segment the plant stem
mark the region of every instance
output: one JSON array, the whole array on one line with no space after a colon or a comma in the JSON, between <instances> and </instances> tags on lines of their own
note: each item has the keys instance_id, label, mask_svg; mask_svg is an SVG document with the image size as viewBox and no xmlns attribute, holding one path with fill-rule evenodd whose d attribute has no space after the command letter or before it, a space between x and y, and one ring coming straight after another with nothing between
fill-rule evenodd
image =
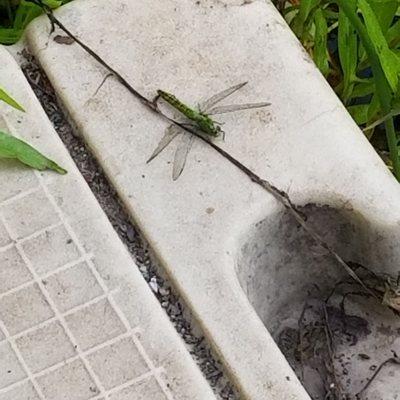
<instances>
[{"instance_id":1,"label":"plant stem","mask_svg":"<svg viewBox=\"0 0 400 400\"><path fill-rule=\"evenodd\" d=\"M370 61L375 83L376 92L384 115L391 113L391 102L393 95L387 80L384 74L379 57L364 25L358 16L352 5L353 3L346 0L335 0L337 3L343 10L351 23L356 30L364 47ZM394 126L393 118L389 118L385 123L386 136L395 177L400 181L400 160L397 147L397 137Z\"/></svg>"},{"instance_id":2,"label":"plant stem","mask_svg":"<svg viewBox=\"0 0 400 400\"><path fill-rule=\"evenodd\" d=\"M13 23L13 16L10 3L10 0L5 0L5 4L7 11L9 21L10 25L11 27Z\"/></svg>"}]
</instances>

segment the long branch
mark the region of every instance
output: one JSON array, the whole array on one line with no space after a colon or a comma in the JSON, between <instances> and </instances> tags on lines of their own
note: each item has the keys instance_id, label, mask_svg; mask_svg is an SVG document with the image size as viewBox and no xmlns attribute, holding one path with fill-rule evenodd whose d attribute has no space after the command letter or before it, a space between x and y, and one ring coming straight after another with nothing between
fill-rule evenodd
<instances>
[{"instance_id":1,"label":"long branch","mask_svg":"<svg viewBox=\"0 0 400 400\"><path fill-rule=\"evenodd\" d=\"M169 122L194 135L211 147L240 170L252 181L274 196L291 214L295 219L315 242L328 251L354 280L360 284L365 290L375 298L379 300L374 292L363 283L363 282L350 266L311 226L306 221L305 217L292 202L287 193L279 189L266 180L259 176L231 155L211 141L202 136L195 130L174 120L166 115L156 106L154 102L148 99L134 88L120 73L113 68L95 52L72 33L55 17L51 9L40 0L29 0L38 5L43 9L50 21L52 27L57 26L67 35L71 38L106 69L115 76L118 81L134 96L144 105L153 112L154 112Z\"/></svg>"}]
</instances>

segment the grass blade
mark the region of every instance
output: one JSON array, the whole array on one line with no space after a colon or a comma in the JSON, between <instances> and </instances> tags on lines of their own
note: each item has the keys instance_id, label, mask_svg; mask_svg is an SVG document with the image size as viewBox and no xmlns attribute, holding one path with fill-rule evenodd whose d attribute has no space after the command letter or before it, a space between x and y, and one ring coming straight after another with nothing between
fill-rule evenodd
<instances>
[{"instance_id":1,"label":"grass blade","mask_svg":"<svg viewBox=\"0 0 400 400\"><path fill-rule=\"evenodd\" d=\"M0 101L2 101L6 103L16 109L20 111L25 111L22 106L18 103L11 97L2 89L0 87Z\"/></svg>"},{"instance_id":2,"label":"grass blade","mask_svg":"<svg viewBox=\"0 0 400 400\"><path fill-rule=\"evenodd\" d=\"M315 37L314 52L313 57L315 63L323 75L327 77L329 73L329 62L327 46L328 28L326 20L322 9L320 8L314 13L315 31Z\"/></svg>"},{"instance_id":3,"label":"grass blade","mask_svg":"<svg viewBox=\"0 0 400 400\"><path fill-rule=\"evenodd\" d=\"M0 158L16 159L30 167L41 171L48 169L53 170L61 174L66 174L67 171L54 162L43 155L27 143L6 133L0 131Z\"/></svg>"},{"instance_id":4,"label":"grass blade","mask_svg":"<svg viewBox=\"0 0 400 400\"><path fill-rule=\"evenodd\" d=\"M397 0L388 0L384 1L380 0L367 0L376 17L378 21L382 31L385 36L396 14L399 4Z\"/></svg>"},{"instance_id":5,"label":"grass blade","mask_svg":"<svg viewBox=\"0 0 400 400\"><path fill-rule=\"evenodd\" d=\"M366 0L359 0L358 4L364 19L366 29L371 42L380 61L381 67L391 88L394 93L397 93L400 73L400 59L389 47L380 25L378 19L370 5Z\"/></svg>"},{"instance_id":6,"label":"grass blade","mask_svg":"<svg viewBox=\"0 0 400 400\"><path fill-rule=\"evenodd\" d=\"M23 33L23 30L17 30L13 28L0 28L0 42L1 44L10 45L16 43L21 37Z\"/></svg>"},{"instance_id":7,"label":"grass blade","mask_svg":"<svg viewBox=\"0 0 400 400\"><path fill-rule=\"evenodd\" d=\"M343 77L342 101L347 104L352 95L354 87L354 80L356 76L356 72L358 57L358 50L357 35L354 28L349 21L342 9L340 9L338 19L338 49L339 57L342 69ZM356 8L356 4L354 0L348 0L355 11Z\"/></svg>"},{"instance_id":8,"label":"grass blade","mask_svg":"<svg viewBox=\"0 0 400 400\"><path fill-rule=\"evenodd\" d=\"M356 30L359 36L370 61L375 83L376 93L378 97L381 108L384 114L389 114L391 110L391 104L393 97L392 91L382 65L380 57L372 38L364 25L352 7L348 0L335 0L341 9L342 8L349 20ZM390 157L393 165L394 174L399 181L400 179L400 162L397 145L397 138L394 126L393 119L389 118L385 123L387 141L390 153ZM365 8L365 1L359 0L359 5L363 4ZM385 42L387 46L386 39Z\"/></svg>"},{"instance_id":9,"label":"grass blade","mask_svg":"<svg viewBox=\"0 0 400 400\"><path fill-rule=\"evenodd\" d=\"M292 28L296 35L300 38L302 38L307 19L309 18L311 12L320 2L320 0L302 0L300 3L299 10L298 14L296 16L293 20L293 24Z\"/></svg>"}]
</instances>

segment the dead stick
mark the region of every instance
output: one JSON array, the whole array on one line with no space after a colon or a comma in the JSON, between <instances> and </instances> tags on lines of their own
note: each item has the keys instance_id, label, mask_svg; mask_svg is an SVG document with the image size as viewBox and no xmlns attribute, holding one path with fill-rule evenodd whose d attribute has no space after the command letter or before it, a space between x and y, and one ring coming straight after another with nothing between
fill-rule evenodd
<instances>
[{"instance_id":1,"label":"dead stick","mask_svg":"<svg viewBox=\"0 0 400 400\"><path fill-rule=\"evenodd\" d=\"M364 387L355 395L358 400L360 399L361 394L367 390L367 389L375 379L380 372L383 368L386 365L390 363L396 364L400 364L400 358L396 355L398 354L394 353L394 356L389 358L381 363L370 379Z\"/></svg>"},{"instance_id":2,"label":"dead stick","mask_svg":"<svg viewBox=\"0 0 400 400\"><path fill-rule=\"evenodd\" d=\"M145 106L171 123L194 135L210 146L249 177L251 181L255 183L274 196L292 215L295 219L302 227L314 240L318 244L329 252L354 280L358 282L366 291L379 301L376 295L363 282L353 270L335 250L313 229L308 225L305 218L302 214L291 201L287 193L277 188L273 185L260 177L228 153L218 146L201 135L193 129L178 122L172 119L160 111L153 101L148 99L134 88L129 83L123 76L106 62L96 53L73 34L54 16L53 11L40 0L29 0L42 8L49 19L53 27L56 25L79 45L91 56L111 73L112 73L121 84Z\"/></svg>"}]
</instances>

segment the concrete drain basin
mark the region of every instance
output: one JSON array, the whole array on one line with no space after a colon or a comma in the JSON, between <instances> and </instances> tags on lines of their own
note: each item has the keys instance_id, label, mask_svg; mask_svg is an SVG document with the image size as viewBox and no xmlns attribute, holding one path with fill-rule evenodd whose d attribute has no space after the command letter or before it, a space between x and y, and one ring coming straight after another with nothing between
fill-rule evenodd
<instances>
[{"instance_id":1,"label":"concrete drain basin","mask_svg":"<svg viewBox=\"0 0 400 400\"><path fill-rule=\"evenodd\" d=\"M400 352L400 317L379 302L352 280L336 261L322 249L317 246L287 212L281 211L266 217L254 225L246 235L240 250L236 270L240 283L250 302L313 400L350 398L375 400L400 398L400 368L398 356ZM332 208L309 205L301 209L309 216L308 221L348 261L354 261L352 265L367 285L374 285L374 274L363 268L377 251L367 245L362 229L366 227L365 221L356 218L350 211L336 210ZM370 238L374 243L379 243L379 238Z\"/></svg>"}]
</instances>

